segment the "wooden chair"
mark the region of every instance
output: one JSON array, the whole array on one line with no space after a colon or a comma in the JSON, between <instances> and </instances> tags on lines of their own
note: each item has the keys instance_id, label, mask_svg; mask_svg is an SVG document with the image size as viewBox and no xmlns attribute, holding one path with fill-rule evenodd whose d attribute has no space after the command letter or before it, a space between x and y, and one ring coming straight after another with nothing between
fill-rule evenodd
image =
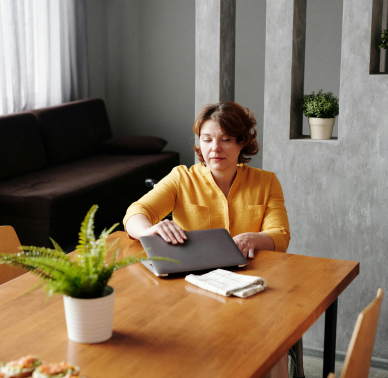
<instances>
[{"instance_id":1,"label":"wooden chair","mask_svg":"<svg viewBox=\"0 0 388 378\"><path fill-rule=\"evenodd\" d=\"M368 378L375 338L384 290L380 288L377 292L377 295L373 302L368 305L359 315L351 338L340 378ZM327 378L335 378L335 374L331 372Z\"/></svg>"},{"instance_id":2,"label":"wooden chair","mask_svg":"<svg viewBox=\"0 0 388 378\"><path fill-rule=\"evenodd\" d=\"M0 253L17 253L21 251L17 248L21 245L17 235L13 227L11 226L0 226ZM6 264L0 264L0 285L13 279L27 272L25 269L12 267Z\"/></svg>"}]
</instances>

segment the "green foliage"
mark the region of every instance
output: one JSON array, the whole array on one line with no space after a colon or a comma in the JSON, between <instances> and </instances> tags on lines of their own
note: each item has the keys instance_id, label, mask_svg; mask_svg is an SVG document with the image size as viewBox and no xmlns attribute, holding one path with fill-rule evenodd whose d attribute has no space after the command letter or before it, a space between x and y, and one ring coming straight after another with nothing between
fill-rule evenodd
<instances>
[{"instance_id":1,"label":"green foliage","mask_svg":"<svg viewBox=\"0 0 388 378\"><path fill-rule=\"evenodd\" d=\"M339 107L338 98L334 96L332 92L322 93L322 89L315 95L313 91L311 95L304 95L302 101L300 108L303 112L306 117L323 118L332 118L336 117L339 113Z\"/></svg>"},{"instance_id":2,"label":"green foliage","mask_svg":"<svg viewBox=\"0 0 388 378\"><path fill-rule=\"evenodd\" d=\"M381 38L380 42L378 46L381 49L388 49L388 29L382 29L381 34Z\"/></svg>"},{"instance_id":3,"label":"green foliage","mask_svg":"<svg viewBox=\"0 0 388 378\"><path fill-rule=\"evenodd\" d=\"M11 266L24 268L41 279L39 283L33 287L29 291L45 286L48 296L55 294L63 294L75 298L98 298L102 296L113 273L117 270L144 260L161 260L178 262L174 260L155 257L151 258L146 258L127 256L117 261L119 249L118 239L107 246L106 239L118 224L113 225L109 230L104 229L96 241L94 233L94 216L99 206L93 205L82 223L79 235L79 242L72 260L70 255L66 255L58 244L51 239L54 249L30 246L22 246L22 252L15 254L0 254L0 264L7 264ZM109 262L105 261L109 250L113 251Z\"/></svg>"}]
</instances>

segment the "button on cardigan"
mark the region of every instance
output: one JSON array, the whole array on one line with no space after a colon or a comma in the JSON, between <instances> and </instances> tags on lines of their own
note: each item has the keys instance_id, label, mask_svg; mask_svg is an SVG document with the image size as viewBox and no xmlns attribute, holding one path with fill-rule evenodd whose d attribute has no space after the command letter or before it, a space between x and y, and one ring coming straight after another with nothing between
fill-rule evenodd
<instances>
[{"instance_id":1,"label":"button on cardigan","mask_svg":"<svg viewBox=\"0 0 388 378\"><path fill-rule=\"evenodd\" d=\"M282 189L276 175L272 172L250 167L245 164L238 164L237 173L227 198L223 193L214 180L210 170L202 163L198 163L189 168L182 166L175 167L170 174L164 178L148 193L129 207L124 218L124 226L130 217L136 214L144 214L154 226L172 211L174 220L182 229L187 231L203 229L226 228L232 237L247 232L265 232L273 239L275 246L275 251L286 252L290 239L289 224Z\"/></svg>"}]
</instances>

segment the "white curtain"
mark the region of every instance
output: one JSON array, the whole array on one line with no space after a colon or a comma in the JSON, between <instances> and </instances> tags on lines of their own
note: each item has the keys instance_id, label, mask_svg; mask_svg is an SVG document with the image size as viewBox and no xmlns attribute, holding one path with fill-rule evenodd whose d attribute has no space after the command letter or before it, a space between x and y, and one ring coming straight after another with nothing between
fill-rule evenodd
<instances>
[{"instance_id":1,"label":"white curtain","mask_svg":"<svg viewBox=\"0 0 388 378\"><path fill-rule=\"evenodd\" d=\"M0 0L0 114L5 114L54 105L69 101L88 97L89 87L87 51L86 8L85 0Z\"/></svg>"}]
</instances>

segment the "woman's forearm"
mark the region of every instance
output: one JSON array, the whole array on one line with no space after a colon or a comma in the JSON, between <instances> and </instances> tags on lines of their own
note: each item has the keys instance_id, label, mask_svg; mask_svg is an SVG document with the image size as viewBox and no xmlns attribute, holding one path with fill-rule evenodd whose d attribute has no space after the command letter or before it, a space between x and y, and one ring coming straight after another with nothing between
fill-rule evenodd
<instances>
[{"instance_id":1,"label":"woman's forearm","mask_svg":"<svg viewBox=\"0 0 388 378\"><path fill-rule=\"evenodd\" d=\"M135 214L129 218L126 224L126 230L129 235L133 238L135 239L139 239L142 235L145 229L149 229L152 225L148 218L145 215L141 214Z\"/></svg>"}]
</instances>

